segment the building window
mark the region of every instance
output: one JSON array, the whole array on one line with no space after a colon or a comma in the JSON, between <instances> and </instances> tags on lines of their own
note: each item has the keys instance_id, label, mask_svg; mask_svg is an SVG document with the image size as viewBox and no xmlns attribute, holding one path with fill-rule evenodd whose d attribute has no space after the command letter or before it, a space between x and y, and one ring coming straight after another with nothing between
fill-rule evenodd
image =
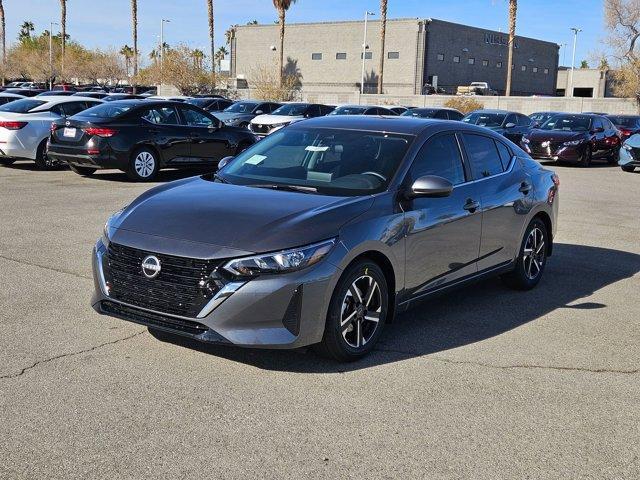
<instances>
[{"instance_id":1,"label":"building window","mask_svg":"<svg viewBox=\"0 0 640 480\"><path fill-rule=\"evenodd\" d=\"M388 59L399 59L400 55L399 52L390 52L392 51L388 52Z\"/></svg>"},{"instance_id":2,"label":"building window","mask_svg":"<svg viewBox=\"0 0 640 480\"><path fill-rule=\"evenodd\" d=\"M347 58L347 54L345 53L336 53L336 59L339 60L346 60Z\"/></svg>"},{"instance_id":3,"label":"building window","mask_svg":"<svg viewBox=\"0 0 640 480\"><path fill-rule=\"evenodd\" d=\"M484 66L482 67L487 67L489 65L489 61L487 60L483 60L482 65Z\"/></svg>"},{"instance_id":4,"label":"building window","mask_svg":"<svg viewBox=\"0 0 640 480\"><path fill-rule=\"evenodd\" d=\"M439 54L437 54L437 60L440 61L444 61L445 57L445 55L441 53Z\"/></svg>"},{"instance_id":5,"label":"building window","mask_svg":"<svg viewBox=\"0 0 640 480\"><path fill-rule=\"evenodd\" d=\"M521 71L527 71L527 67L528 66L525 65L521 66Z\"/></svg>"},{"instance_id":6,"label":"building window","mask_svg":"<svg viewBox=\"0 0 640 480\"><path fill-rule=\"evenodd\" d=\"M456 63L460 63L460 57L458 56L454 56L453 58L453 62Z\"/></svg>"},{"instance_id":7,"label":"building window","mask_svg":"<svg viewBox=\"0 0 640 480\"><path fill-rule=\"evenodd\" d=\"M365 53L365 57L367 60L372 59L372 52L368 51L366 52ZM360 54L362 60L363 54L363 53Z\"/></svg>"},{"instance_id":8,"label":"building window","mask_svg":"<svg viewBox=\"0 0 640 480\"><path fill-rule=\"evenodd\" d=\"M537 73L538 71L538 67L533 67L532 71L534 72L532 73Z\"/></svg>"},{"instance_id":9,"label":"building window","mask_svg":"<svg viewBox=\"0 0 640 480\"><path fill-rule=\"evenodd\" d=\"M474 65L475 63L475 58L469 58L468 61L469 65Z\"/></svg>"},{"instance_id":10,"label":"building window","mask_svg":"<svg viewBox=\"0 0 640 480\"><path fill-rule=\"evenodd\" d=\"M549 70L550 69L546 68L545 67L544 72L545 75L549 74Z\"/></svg>"},{"instance_id":11,"label":"building window","mask_svg":"<svg viewBox=\"0 0 640 480\"><path fill-rule=\"evenodd\" d=\"M322 53L312 53L312 60L322 60Z\"/></svg>"},{"instance_id":12,"label":"building window","mask_svg":"<svg viewBox=\"0 0 640 480\"><path fill-rule=\"evenodd\" d=\"M498 68L502 68L502 62L497 62L496 67Z\"/></svg>"}]
</instances>

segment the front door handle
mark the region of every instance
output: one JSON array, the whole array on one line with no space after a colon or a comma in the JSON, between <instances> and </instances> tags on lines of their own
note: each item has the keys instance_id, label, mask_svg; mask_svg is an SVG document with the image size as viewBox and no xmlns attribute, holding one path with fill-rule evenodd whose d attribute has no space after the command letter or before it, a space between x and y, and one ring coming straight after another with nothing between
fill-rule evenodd
<instances>
[{"instance_id":1,"label":"front door handle","mask_svg":"<svg viewBox=\"0 0 640 480\"><path fill-rule=\"evenodd\" d=\"M469 198L463 207L463 209L469 211L470 213L474 213L480 206L479 202Z\"/></svg>"},{"instance_id":2,"label":"front door handle","mask_svg":"<svg viewBox=\"0 0 640 480\"><path fill-rule=\"evenodd\" d=\"M532 184L528 181L523 181L520 186L519 191L525 195L526 195L530 192L532 188Z\"/></svg>"}]
</instances>

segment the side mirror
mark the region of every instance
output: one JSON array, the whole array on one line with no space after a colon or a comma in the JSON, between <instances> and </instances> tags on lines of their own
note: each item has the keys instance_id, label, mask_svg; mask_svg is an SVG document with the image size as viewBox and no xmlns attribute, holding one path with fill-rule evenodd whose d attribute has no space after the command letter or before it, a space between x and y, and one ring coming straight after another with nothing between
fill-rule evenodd
<instances>
[{"instance_id":1,"label":"side mirror","mask_svg":"<svg viewBox=\"0 0 640 480\"><path fill-rule=\"evenodd\" d=\"M257 110L255 113L255 115L261 115L265 113L261 110Z\"/></svg>"},{"instance_id":2,"label":"side mirror","mask_svg":"<svg viewBox=\"0 0 640 480\"><path fill-rule=\"evenodd\" d=\"M430 175L417 178L408 192L406 192L405 196L410 199L421 197L428 197L435 198L448 197L451 193L454 185L448 180L438 176Z\"/></svg>"},{"instance_id":3,"label":"side mirror","mask_svg":"<svg viewBox=\"0 0 640 480\"><path fill-rule=\"evenodd\" d=\"M507 129L510 129L515 127L517 125L514 123L510 122L505 125L506 130Z\"/></svg>"},{"instance_id":4,"label":"side mirror","mask_svg":"<svg viewBox=\"0 0 640 480\"><path fill-rule=\"evenodd\" d=\"M235 157L231 156L229 156L222 158L218 163L217 170L218 168L218 171L225 167L226 165L232 161Z\"/></svg>"}]
</instances>

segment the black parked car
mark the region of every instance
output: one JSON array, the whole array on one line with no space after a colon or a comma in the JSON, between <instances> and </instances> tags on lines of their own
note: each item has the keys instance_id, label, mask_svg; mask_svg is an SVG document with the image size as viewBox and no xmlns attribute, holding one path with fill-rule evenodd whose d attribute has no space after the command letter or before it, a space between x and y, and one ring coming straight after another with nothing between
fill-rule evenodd
<instances>
[{"instance_id":1,"label":"black parked car","mask_svg":"<svg viewBox=\"0 0 640 480\"><path fill-rule=\"evenodd\" d=\"M532 120L528 116L515 112L500 110L477 110L470 113L462 119L463 122L485 127L501 134L518 145L520 145L523 137L530 132Z\"/></svg>"},{"instance_id":2,"label":"black parked car","mask_svg":"<svg viewBox=\"0 0 640 480\"><path fill-rule=\"evenodd\" d=\"M56 90L42 91L40 90L38 94L35 96L70 96L75 94L77 92L74 90Z\"/></svg>"},{"instance_id":3,"label":"black parked car","mask_svg":"<svg viewBox=\"0 0 640 480\"><path fill-rule=\"evenodd\" d=\"M616 128L620 131L621 135L623 141L635 134L640 133L640 116L636 115L610 115L606 117L616 126Z\"/></svg>"},{"instance_id":4,"label":"black parked car","mask_svg":"<svg viewBox=\"0 0 640 480\"><path fill-rule=\"evenodd\" d=\"M7 89L3 91L10 93L18 94L27 97L33 97L38 95L44 92L43 90L35 89L10 88Z\"/></svg>"},{"instance_id":5,"label":"black parked car","mask_svg":"<svg viewBox=\"0 0 640 480\"><path fill-rule=\"evenodd\" d=\"M122 93L116 93L114 94L109 94L102 98L103 100L107 102L125 100L143 99L147 98L141 95Z\"/></svg>"},{"instance_id":6,"label":"black parked car","mask_svg":"<svg viewBox=\"0 0 640 480\"><path fill-rule=\"evenodd\" d=\"M81 92L76 92L71 96L81 96L86 98L90 98L103 99L109 95L105 92L85 91L79 91Z\"/></svg>"},{"instance_id":7,"label":"black parked car","mask_svg":"<svg viewBox=\"0 0 640 480\"><path fill-rule=\"evenodd\" d=\"M270 113L282 106L278 103L257 101L248 100L250 101L239 101L231 105L222 111L215 114L216 117L227 125L247 128L251 120L257 116Z\"/></svg>"},{"instance_id":8,"label":"black parked car","mask_svg":"<svg viewBox=\"0 0 640 480\"><path fill-rule=\"evenodd\" d=\"M459 121L463 119L464 115L460 112L458 110L446 108L416 108L405 111L402 116L421 118L427 118L447 120L454 120Z\"/></svg>"},{"instance_id":9,"label":"black parked car","mask_svg":"<svg viewBox=\"0 0 640 480\"><path fill-rule=\"evenodd\" d=\"M362 105L344 105L336 107L329 115L366 115L389 116L397 116L397 114L388 108L376 106Z\"/></svg>"},{"instance_id":10,"label":"black parked car","mask_svg":"<svg viewBox=\"0 0 640 480\"><path fill-rule=\"evenodd\" d=\"M186 102L197 106L209 112L218 112L222 111L232 105L234 102L231 100L223 98L211 97L198 97L187 100Z\"/></svg>"},{"instance_id":11,"label":"black parked car","mask_svg":"<svg viewBox=\"0 0 640 480\"><path fill-rule=\"evenodd\" d=\"M255 143L256 137L246 130L226 126L212 115L196 106L178 102L125 100L110 102L84 111L79 114L53 123L48 146L49 158L68 164L73 171L81 175L91 175L98 169L121 169L133 180L142 181L152 180L160 169L165 167L216 166L222 158L235 155Z\"/></svg>"}]
</instances>

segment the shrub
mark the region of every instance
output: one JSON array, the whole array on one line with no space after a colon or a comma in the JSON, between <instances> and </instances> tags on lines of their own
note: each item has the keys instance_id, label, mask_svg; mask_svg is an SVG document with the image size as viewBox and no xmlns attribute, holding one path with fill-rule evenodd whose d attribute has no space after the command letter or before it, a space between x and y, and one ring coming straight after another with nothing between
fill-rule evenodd
<instances>
[{"instance_id":1,"label":"shrub","mask_svg":"<svg viewBox=\"0 0 640 480\"><path fill-rule=\"evenodd\" d=\"M480 102L474 98L470 97L455 97L446 101L444 104L445 107L450 108L456 109L461 112L465 114L484 108L484 104Z\"/></svg>"},{"instance_id":2,"label":"shrub","mask_svg":"<svg viewBox=\"0 0 640 480\"><path fill-rule=\"evenodd\" d=\"M298 92L299 80L295 75L283 75L282 87L279 85L277 67L273 68L265 65L261 65L251 70L249 76L249 82L250 86L254 91L254 97L261 100L280 101L290 101L295 100Z\"/></svg>"}]
</instances>

